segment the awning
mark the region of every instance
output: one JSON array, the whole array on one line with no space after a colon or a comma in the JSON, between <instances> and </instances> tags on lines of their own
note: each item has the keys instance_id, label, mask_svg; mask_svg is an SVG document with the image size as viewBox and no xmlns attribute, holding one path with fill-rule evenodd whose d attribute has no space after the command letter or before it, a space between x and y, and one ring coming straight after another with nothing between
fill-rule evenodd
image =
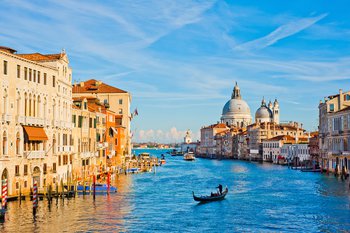
<instances>
[{"instance_id":1,"label":"awning","mask_svg":"<svg viewBox=\"0 0 350 233\"><path fill-rule=\"evenodd\" d=\"M48 140L48 138L45 132L44 128L40 127L24 126L23 127L24 129L29 141L43 141Z\"/></svg>"},{"instance_id":2,"label":"awning","mask_svg":"<svg viewBox=\"0 0 350 233\"><path fill-rule=\"evenodd\" d=\"M118 134L118 131L113 127L111 127L111 128L116 135Z\"/></svg>"}]
</instances>

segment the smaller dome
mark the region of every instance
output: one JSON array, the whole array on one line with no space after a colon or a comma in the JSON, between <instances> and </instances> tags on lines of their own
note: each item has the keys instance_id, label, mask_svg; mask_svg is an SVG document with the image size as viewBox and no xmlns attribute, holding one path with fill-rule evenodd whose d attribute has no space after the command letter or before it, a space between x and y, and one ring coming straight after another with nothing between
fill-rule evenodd
<instances>
[{"instance_id":1,"label":"smaller dome","mask_svg":"<svg viewBox=\"0 0 350 233\"><path fill-rule=\"evenodd\" d=\"M273 115L271 110L265 106L261 106L256 112L255 117L256 119L260 119L271 118L272 120Z\"/></svg>"}]
</instances>

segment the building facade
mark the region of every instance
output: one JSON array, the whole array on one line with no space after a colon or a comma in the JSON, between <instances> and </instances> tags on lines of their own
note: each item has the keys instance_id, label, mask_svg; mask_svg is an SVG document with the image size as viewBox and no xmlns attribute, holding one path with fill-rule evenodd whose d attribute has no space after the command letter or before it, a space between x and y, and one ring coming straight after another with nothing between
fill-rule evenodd
<instances>
[{"instance_id":1,"label":"building facade","mask_svg":"<svg viewBox=\"0 0 350 233\"><path fill-rule=\"evenodd\" d=\"M61 180L65 181L71 176L72 168L72 147L69 141L72 133L71 115L72 91L71 81L72 73L67 55L64 51L57 54L42 54L38 53L28 54L20 54L11 48L0 47L0 99L0 114L1 118L0 131L1 137L0 170L3 180L6 179L8 183L8 195L16 195L20 191L27 194L35 181L37 182L40 191L49 184L54 184ZM68 161L62 162L62 155L68 156Z\"/></svg>"},{"instance_id":2,"label":"building facade","mask_svg":"<svg viewBox=\"0 0 350 233\"><path fill-rule=\"evenodd\" d=\"M350 92L343 92L341 88L338 94L329 96L319 103L319 153L322 160L321 165L324 170L328 170L332 172L340 172L344 166L347 170L350 166L350 96Z\"/></svg>"}]
</instances>

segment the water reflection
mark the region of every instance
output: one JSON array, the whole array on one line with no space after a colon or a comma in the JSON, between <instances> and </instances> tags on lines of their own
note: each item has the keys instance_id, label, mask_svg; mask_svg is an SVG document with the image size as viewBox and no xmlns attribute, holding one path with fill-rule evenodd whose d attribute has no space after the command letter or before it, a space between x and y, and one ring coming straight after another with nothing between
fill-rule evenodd
<instances>
[{"instance_id":1,"label":"water reflection","mask_svg":"<svg viewBox=\"0 0 350 233\"><path fill-rule=\"evenodd\" d=\"M167 164L158 168L156 174L150 173L115 177L114 184L118 189L118 193L109 195L97 195L95 202L91 195L81 196L74 199L54 200L50 207L46 201L40 201L35 221L32 212L32 205L31 201L10 202L5 222L0 225L0 232L158 232L264 232L268 231L281 232L319 232L350 231L350 205L348 183L338 180L333 177L314 173L304 173L279 166L238 161L216 161L199 159L191 163L185 161L180 157L166 156ZM220 183L228 186L229 192L226 199L222 201L200 205L194 202L192 196L192 190L199 194L209 194ZM159 155L166 152L158 150Z\"/></svg>"}]
</instances>

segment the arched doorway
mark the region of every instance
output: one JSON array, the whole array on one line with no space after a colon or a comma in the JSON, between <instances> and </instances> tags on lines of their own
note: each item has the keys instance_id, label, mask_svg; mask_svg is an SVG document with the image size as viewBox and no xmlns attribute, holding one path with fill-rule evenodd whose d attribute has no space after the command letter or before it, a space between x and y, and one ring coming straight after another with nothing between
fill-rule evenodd
<instances>
[{"instance_id":1,"label":"arched doorway","mask_svg":"<svg viewBox=\"0 0 350 233\"><path fill-rule=\"evenodd\" d=\"M40 174L41 176L40 168L37 166L36 166L33 171L33 184L34 184L36 180L37 184L37 187L40 187Z\"/></svg>"},{"instance_id":2,"label":"arched doorway","mask_svg":"<svg viewBox=\"0 0 350 233\"><path fill-rule=\"evenodd\" d=\"M8 172L6 168L5 168L2 173L1 180L1 193L0 195L2 195L3 186L3 182L6 178L7 182L7 189L8 189L7 193L9 193L9 189L8 185L9 183L8 176Z\"/></svg>"}]
</instances>

